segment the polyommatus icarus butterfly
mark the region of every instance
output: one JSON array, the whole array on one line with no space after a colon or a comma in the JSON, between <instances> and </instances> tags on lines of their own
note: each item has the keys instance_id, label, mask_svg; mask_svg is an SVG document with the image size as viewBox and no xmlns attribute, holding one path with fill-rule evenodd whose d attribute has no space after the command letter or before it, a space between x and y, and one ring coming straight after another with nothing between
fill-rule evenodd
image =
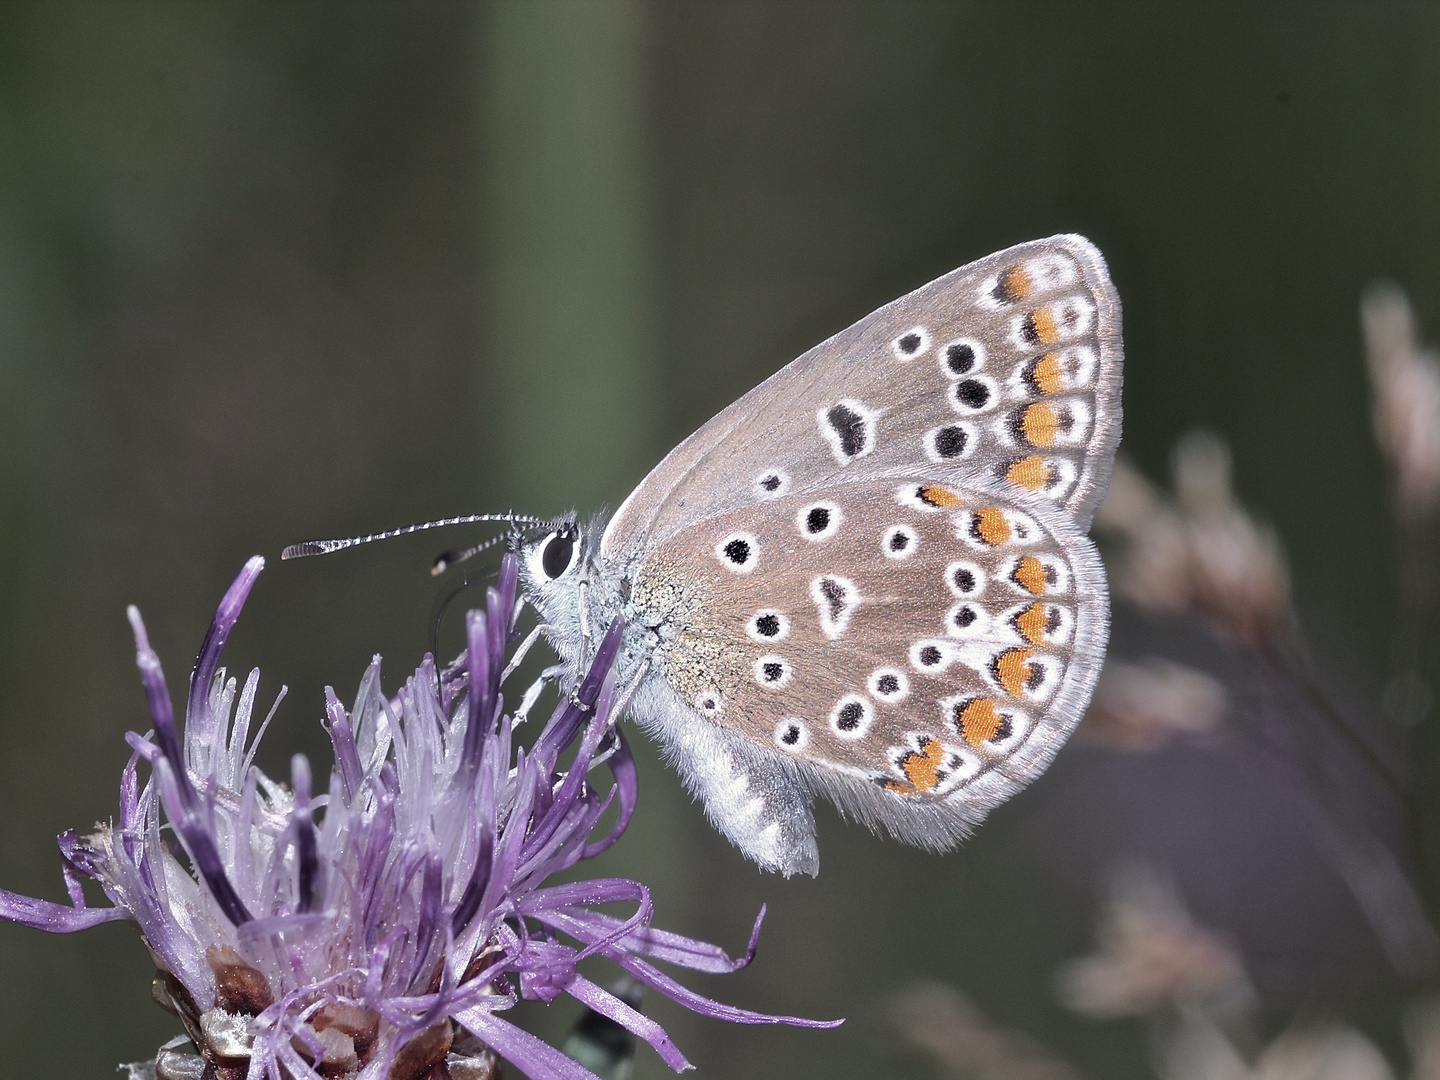
<instances>
[{"instance_id":1,"label":"polyommatus icarus butterfly","mask_svg":"<svg viewBox=\"0 0 1440 1080\"><path fill-rule=\"evenodd\" d=\"M522 546L525 591L545 619L547 637L572 667L586 650L589 628L626 620L619 670L634 681L628 713L657 738L720 832L763 867L786 873L818 871L811 797L823 793L843 812L913 844L946 849L1044 768L1082 716L1102 662L1108 627L1108 597L1101 564L1086 531L1109 478L1120 429L1120 306L1099 252L1082 236L1064 235L1016 246L955 270L872 314L808 352L717 415L670 453L606 522L568 523Z\"/></svg>"},{"instance_id":2,"label":"polyommatus icarus butterfly","mask_svg":"<svg viewBox=\"0 0 1440 1080\"><path fill-rule=\"evenodd\" d=\"M1082 717L1102 662L1109 624L1104 572L1086 532L1110 477L1120 426L1120 305L1099 252L1083 236L1063 235L1012 247L947 274L875 312L802 356L706 423L645 478L610 519L515 532L526 593L570 677L591 656L591 630L623 618L626 628L618 661L628 713L657 738L720 832L763 867L789 874L819 870L811 798L822 793L844 813L922 847L947 849L1044 768ZM296 545L285 556L315 553L437 525L498 518L473 515L363 538Z\"/></svg>"}]
</instances>

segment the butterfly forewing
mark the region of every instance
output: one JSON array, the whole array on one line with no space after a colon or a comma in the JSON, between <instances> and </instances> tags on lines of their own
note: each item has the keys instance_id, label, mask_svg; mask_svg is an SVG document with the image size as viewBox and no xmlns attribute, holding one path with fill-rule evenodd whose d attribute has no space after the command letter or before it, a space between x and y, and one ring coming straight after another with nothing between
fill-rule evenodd
<instances>
[{"instance_id":1,"label":"butterfly forewing","mask_svg":"<svg viewBox=\"0 0 1440 1080\"><path fill-rule=\"evenodd\" d=\"M1059 236L1015 247L962 267L887 305L807 353L723 411L673 451L628 498L607 529L603 552L612 558L654 545L704 517L815 487L917 465L941 480L978 475L1021 494L1036 494L1061 506L1085 529L1108 479L1119 431L1120 309L1099 252L1080 236Z\"/></svg>"},{"instance_id":2,"label":"butterfly forewing","mask_svg":"<svg viewBox=\"0 0 1440 1080\"><path fill-rule=\"evenodd\" d=\"M963 802L979 792L1011 790L1047 760L1078 720L1097 670L1106 616L1104 583L1093 550L1064 514L1038 498L1017 499L1003 490L945 484L914 471L813 487L708 517L655 547L637 579L637 596L687 582L688 608L673 614L673 634L656 655L657 669L695 710L759 746L827 771L842 782L863 787L882 821L888 804L900 815L906 800Z\"/></svg>"}]
</instances>

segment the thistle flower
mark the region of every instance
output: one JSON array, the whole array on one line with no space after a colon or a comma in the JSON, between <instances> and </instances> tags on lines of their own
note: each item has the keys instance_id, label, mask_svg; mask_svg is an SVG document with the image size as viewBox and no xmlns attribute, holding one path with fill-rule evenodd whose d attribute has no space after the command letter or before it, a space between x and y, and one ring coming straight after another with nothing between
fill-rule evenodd
<instances>
[{"instance_id":1,"label":"thistle flower","mask_svg":"<svg viewBox=\"0 0 1440 1080\"><path fill-rule=\"evenodd\" d=\"M595 1080L592 1072L500 1016L522 997L549 1003L564 992L643 1039L677 1072L690 1066L659 1025L576 970L578 960L603 955L635 980L710 1018L828 1028L832 1023L761 1014L716 1003L684 988L650 962L655 959L706 972L731 972L753 959L760 918L743 957L734 961L716 946L652 928L650 893L640 882L605 878L548 886L547 879L611 847L624 831L636 806L636 770L623 738L611 722L620 623L611 627L579 687L559 704L528 752L516 746L499 690L516 617L517 563L507 556L484 611L468 614L465 662L440 673L429 656L392 700L381 694L378 657L363 677L354 708L348 712L327 687L326 710L335 763L324 794L315 794L308 760L295 756L287 789L253 765L261 730L250 738L258 670L241 687L218 666L222 650L264 562L252 558L221 601L192 673L183 734L177 728L164 677L137 610L128 611L155 729L126 736L134 752L122 775L120 820L81 840L72 831L59 837L70 907L0 891L0 917L51 932L69 932L120 918L136 924L156 963L155 998L178 1016L200 1057L183 1051L184 1036L163 1047L154 1062L130 1067L132 1077L407 1080L493 1076L497 1053L530 1077ZM114 906L89 909L81 891L81 876L96 880ZM616 901L635 905L624 919L592 909ZM594 786L592 769L603 761L612 779L607 791ZM608 833L594 835L612 802L618 815ZM141 788L140 762L152 776ZM568 770L558 760L574 747Z\"/></svg>"}]
</instances>

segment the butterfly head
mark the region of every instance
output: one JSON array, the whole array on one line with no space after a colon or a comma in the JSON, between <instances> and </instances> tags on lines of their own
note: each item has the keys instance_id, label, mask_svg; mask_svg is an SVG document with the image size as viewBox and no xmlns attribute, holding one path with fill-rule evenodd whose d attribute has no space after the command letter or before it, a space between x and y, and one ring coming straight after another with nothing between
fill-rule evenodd
<instances>
[{"instance_id":1,"label":"butterfly head","mask_svg":"<svg viewBox=\"0 0 1440 1080\"><path fill-rule=\"evenodd\" d=\"M603 518L580 523L573 513L513 533L510 540L511 550L520 556L522 584L526 598L534 605L549 628L547 636L566 661L578 654L582 630L581 603L595 607L598 597L586 597L587 587L595 584L599 543L604 523Z\"/></svg>"},{"instance_id":2,"label":"butterfly head","mask_svg":"<svg viewBox=\"0 0 1440 1080\"><path fill-rule=\"evenodd\" d=\"M580 527L571 515L556 522L547 523L548 529L516 534L516 543L525 563L529 575L539 587L558 582L576 573L582 552L582 539Z\"/></svg>"}]
</instances>

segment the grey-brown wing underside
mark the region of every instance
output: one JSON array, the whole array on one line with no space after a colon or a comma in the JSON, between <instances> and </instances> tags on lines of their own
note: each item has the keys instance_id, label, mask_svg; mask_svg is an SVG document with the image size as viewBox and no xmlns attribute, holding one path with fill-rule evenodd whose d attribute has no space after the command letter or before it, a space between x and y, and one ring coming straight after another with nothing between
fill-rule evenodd
<instances>
[{"instance_id":1,"label":"grey-brown wing underside","mask_svg":"<svg viewBox=\"0 0 1440 1080\"><path fill-rule=\"evenodd\" d=\"M824 484L922 463L938 478L978 475L1054 500L1085 531L1108 482L1120 430L1121 310L1102 257L1083 236L1061 235L1009 248L956 270L881 308L803 355L727 408L678 446L633 492L607 527L601 556L609 561L657 543L703 517Z\"/></svg>"},{"instance_id":2,"label":"grey-brown wing underside","mask_svg":"<svg viewBox=\"0 0 1440 1080\"><path fill-rule=\"evenodd\" d=\"M1109 610L1103 574L1092 544L1062 511L1037 498L974 486L942 485L914 472L845 482L708 517L656 547L636 579L636 596L674 595L680 582L687 601L670 612L672 635L655 653L657 669L692 716L683 731L705 732L715 725L750 744L752 767L777 770L766 758L779 755L809 790L824 793L849 813L915 844L945 848L1041 771L1081 718L1103 656ZM749 835L732 836L745 849Z\"/></svg>"}]
</instances>

